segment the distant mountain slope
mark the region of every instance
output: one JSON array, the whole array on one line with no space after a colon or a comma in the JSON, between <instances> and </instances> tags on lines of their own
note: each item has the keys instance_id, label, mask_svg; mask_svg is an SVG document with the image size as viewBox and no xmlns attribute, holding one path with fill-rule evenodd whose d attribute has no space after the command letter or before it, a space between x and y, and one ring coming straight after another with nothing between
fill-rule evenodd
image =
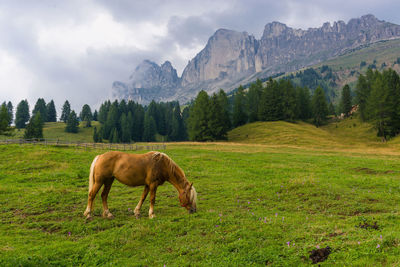
<instances>
[{"instance_id":1,"label":"distant mountain slope","mask_svg":"<svg viewBox=\"0 0 400 267\"><path fill-rule=\"evenodd\" d=\"M217 30L214 35L210 37L204 49L197 54L186 66L180 78L176 76L176 71L168 61L161 66L146 60L137 67L127 82L114 82L112 91L115 98L132 99L140 103L146 104L153 99L157 101L176 100L183 102L188 101L196 95L198 91L203 89L210 93L214 92L220 88L229 91L241 84L247 83L258 78L263 78L281 72L295 71L307 66L319 63L356 49L379 41L400 38L400 26L379 20L372 15L366 15L359 18L350 20L347 24L341 20L332 24L326 22L321 28L311 28L307 30L293 29L279 22L273 22L266 25L262 36L259 40L245 32L239 32L223 29Z\"/></svg>"},{"instance_id":2,"label":"distant mountain slope","mask_svg":"<svg viewBox=\"0 0 400 267\"><path fill-rule=\"evenodd\" d=\"M287 73L283 75L276 77L277 79L284 78L290 79L296 84L300 86L306 86L312 90L321 85L325 90L331 101L336 102L339 100L342 87L347 83L354 89L359 74L364 74L368 68L376 69L381 71L390 67L400 73L400 39L395 40L390 40L382 41L345 51L339 56L323 62L300 70L292 73Z\"/></svg>"}]
</instances>

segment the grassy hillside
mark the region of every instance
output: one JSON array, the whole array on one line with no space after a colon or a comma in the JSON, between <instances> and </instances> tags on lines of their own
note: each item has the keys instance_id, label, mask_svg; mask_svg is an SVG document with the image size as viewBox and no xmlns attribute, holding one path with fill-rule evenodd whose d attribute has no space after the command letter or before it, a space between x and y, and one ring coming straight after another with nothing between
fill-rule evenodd
<instances>
[{"instance_id":1,"label":"grassy hillside","mask_svg":"<svg viewBox=\"0 0 400 267\"><path fill-rule=\"evenodd\" d=\"M381 139L376 136L376 131L370 124L361 122L355 117L336 122L332 122L317 129L314 125L303 122L290 123L281 121L273 122L258 122L247 124L232 130L228 134L228 141L249 144L262 144L270 146L278 146L293 147L307 149L315 149L324 150L328 148L331 150L355 150L359 151L368 150L375 151L394 152L399 149L400 137L395 138L386 143L382 143Z\"/></svg>"},{"instance_id":2,"label":"grassy hillside","mask_svg":"<svg viewBox=\"0 0 400 267\"><path fill-rule=\"evenodd\" d=\"M45 139L52 139L54 140L59 139L64 141L83 142L93 142L93 132L95 126L100 127L100 123L95 121L92 122L92 127L84 127L84 123L82 121L80 124L78 133L69 133L65 132L65 128L66 124L62 122L49 122L44 124L43 130L43 134ZM12 136L4 136L0 135L0 139L9 139L7 138L16 139L22 139L24 134L24 129L19 130L15 129Z\"/></svg>"}]
</instances>

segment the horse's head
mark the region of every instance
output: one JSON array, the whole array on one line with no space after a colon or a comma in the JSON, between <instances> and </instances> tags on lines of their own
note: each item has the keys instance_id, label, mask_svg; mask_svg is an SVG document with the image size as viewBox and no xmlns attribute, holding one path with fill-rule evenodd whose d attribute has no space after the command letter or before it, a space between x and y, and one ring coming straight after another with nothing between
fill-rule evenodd
<instances>
[{"instance_id":1,"label":"horse's head","mask_svg":"<svg viewBox=\"0 0 400 267\"><path fill-rule=\"evenodd\" d=\"M186 187L179 195L179 199L182 207L184 207L190 212L188 213L192 213L196 212L197 206L197 193L194 187L193 188L193 183L192 183Z\"/></svg>"}]
</instances>

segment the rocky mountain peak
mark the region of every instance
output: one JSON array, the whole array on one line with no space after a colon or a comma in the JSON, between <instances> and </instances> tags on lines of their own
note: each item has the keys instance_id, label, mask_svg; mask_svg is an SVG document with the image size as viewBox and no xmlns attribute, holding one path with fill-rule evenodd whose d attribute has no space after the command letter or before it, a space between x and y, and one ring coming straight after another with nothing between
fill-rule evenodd
<instances>
[{"instance_id":1,"label":"rocky mountain peak","mask_svg":"<svg viewBox=\"0 0 400 267\"><path fill-rule=\"evenodd\" d=\"M277 37L287 32L288 28L285 23L284 25L283 23L274 21L274 22L266 24L264 30L263 34L262 39L268 38L272 38Z\"/></svg>"},{"instance_id":2,"label":"rocky mountain peak","mask_svg":"<svg viewBox=\"0 0 400 267\"><path fill-rule=\"evenodd\" d=\"M351 19L347 24L342 21L324 23L320 28L309 28L308 30L294 29L280 22L273 22L266 24L261 39L257 40L254 36L247 33L224 29L217 30L209 39L205 47L193 58L189 62L185 68L180 79L171 64L168 60L160 66L151 61L146 60L139 64L126 83L115 82L113 88L116 97L136 99L139 103L148 103L153 99L157 101L176 100L183 102L188 101L192 98L202 89L212 93L222 88L228 91L242 84L246 84L257 78L263 78L281 72L295 71L301 68L335 57L348 50L379 41L400 38L400 26L398 25L379 20L374 16L369 14L355 19Z\"/></svg>"}]
</instances>

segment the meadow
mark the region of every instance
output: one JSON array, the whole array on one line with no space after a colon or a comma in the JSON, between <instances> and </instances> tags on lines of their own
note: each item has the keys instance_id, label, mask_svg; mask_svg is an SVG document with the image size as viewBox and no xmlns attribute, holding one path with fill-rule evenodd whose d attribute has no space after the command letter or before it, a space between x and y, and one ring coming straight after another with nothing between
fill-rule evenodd
<instances>
[{"instance_id":1,"label":"meadow","mask_svg":"<svg viewBox=\"0 0 400 267\"><path fill-rule=\"evenodd\" d=\"M158 188L155 210L156 218L150 219L146 216L149 206L148 200L142 205L142 218L136 220L133 211L142 193L142 188L129 188L115 181L109 196L109 207L115 218L111 220L101 218L101 197L97 195L93 221L85 221L83 214L87 201L89 167L94 156L106 151L77 148L23 145L0 145L0 266L7 266L190 266L307 266L312 264L309 255L312 250L329 246L332 252L320 266L340 265L365 266L400 266L399 204L400 200L400 154L397 139L382 144L368 126L349 120L319 128L301 123L289 125L283 122L249 124L229 133L230 142L200 143L168 143L165 151L184 171L198 192L198 213L190 214L179 205L177 192L169 182ZM130 153L142 153L146 151L133 151Z\"/></svg>"}]
</instances>

